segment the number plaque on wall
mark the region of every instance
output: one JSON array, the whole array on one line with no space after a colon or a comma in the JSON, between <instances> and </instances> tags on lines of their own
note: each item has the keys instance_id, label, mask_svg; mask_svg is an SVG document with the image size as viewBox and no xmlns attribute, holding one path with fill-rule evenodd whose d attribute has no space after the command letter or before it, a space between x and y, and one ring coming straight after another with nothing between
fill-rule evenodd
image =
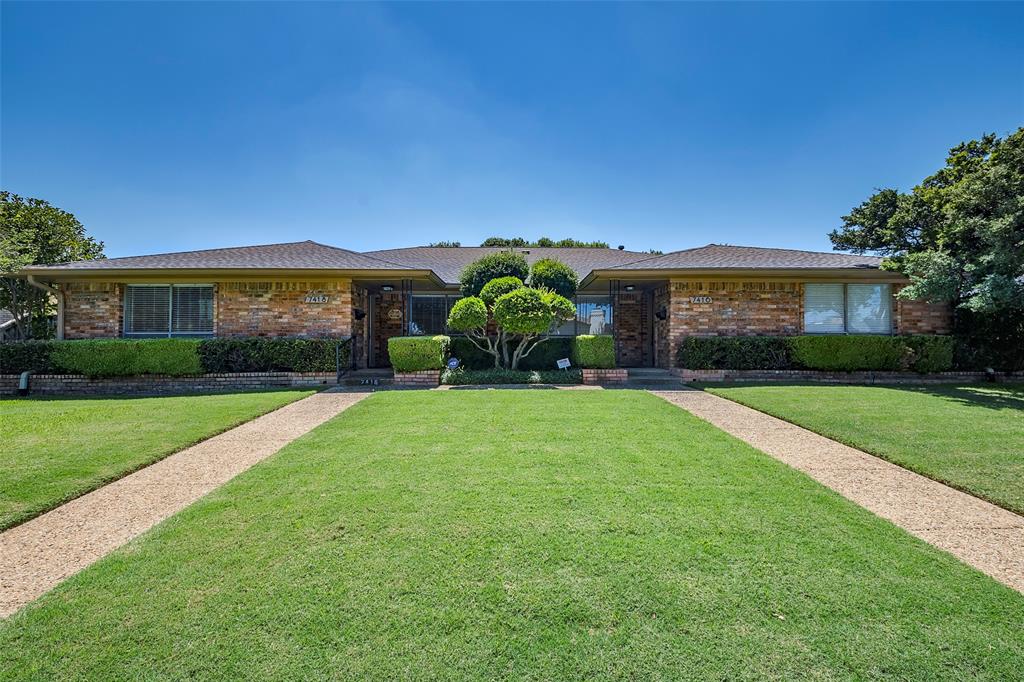
<instances>
[{"instance_id":1,"label":"number plaque on wall","mask_svg":"<svg viewBox=\"0 0 1024 682\"><path fill-rule=\"evenodd\" d=\"M691 296L688 301L692 304L710 304L713 300L711 296Z\"/></svg>"},{"instance_id":2,"label":"number plaque on wall","mask_svg":"<svg viewBox=\"0 0 1024 682\"><path fill-rule=\"evenodd\" d=\"M328 295L321 292L310 292L304 297L304 302L308 304L324 304L328 303L330 299Z\"/></svg>"}]
</instances>

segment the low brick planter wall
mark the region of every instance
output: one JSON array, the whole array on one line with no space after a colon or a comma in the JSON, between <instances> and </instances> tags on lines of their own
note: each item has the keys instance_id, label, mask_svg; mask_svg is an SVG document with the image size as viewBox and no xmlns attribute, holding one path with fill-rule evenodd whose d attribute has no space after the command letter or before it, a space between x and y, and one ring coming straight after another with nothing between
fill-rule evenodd
<instances>
[{"instance_id":1,"label":"low brick planter wall","mask_svg":"<svg viewBox=\"0 0 1024 682\"><path fill-rule=\"evenodd\" d=\"M590 385L606 384L625 383L628 378L628 373L626 369L619 368L611 369L588 369L584 368L582 371L583 384Z\"/></svg>"},{"instance_id":2,"label":"low brick planter wall","mask_svg":"<svg viewBox=\"0 0 1024 682\"><path fill-rule=\"evenodd\" d=\"M422 370L421 371L405 372L394 372L394 383L397 385L413 387L435 387L440 385L441 370Z\"/></svg>"},{"instance_id":3,"label":"low brick planter wall","mask_svg":"<svg viewBox=\"0 0 1024 682\"><path fill-rule=\"evenodd\" d=\"M704 370L672 369L671 372L687 382L809 382L863 384L908 384L970 382L979 382L989 380L986 372L947 372L928 374L921 374L910 372L831 372L804 370ZM1024 380L1024 373L1017 372L1010 375L999 374L995 377L998 382L1008 380L1015 381Z\"/></svg>"},{"instance_id":4,"label":"low brick planter wall","mask_svg":"<svg viewBox=\"0 0 1024 682\"><path fill-rule=\"evenodd\" d=\"M335 373L258 372L191 375L187 376L147 375L124 377L92 378L82 375L32 374L29 381L30 395L100 395L165 394L291 387L312 387L337 384ZM19 375L0 375L0 395L13 395L17 393Z\"/></svg>"}]
</instances>

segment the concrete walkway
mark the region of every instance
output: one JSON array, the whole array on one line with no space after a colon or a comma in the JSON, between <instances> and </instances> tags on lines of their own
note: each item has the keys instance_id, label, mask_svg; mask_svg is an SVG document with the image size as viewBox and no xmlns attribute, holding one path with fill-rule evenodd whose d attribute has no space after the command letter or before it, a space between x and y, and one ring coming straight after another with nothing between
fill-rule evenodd
<instances>
[{"instance_id":1,"label":"concrete walkway","mask_svg":"<svg viewBox=\"0 0 1024 682\"><path fill-rule=\"evenodd\" d=\"M762 451L803 472L852 501L1016 590L1024 592L1024 517L860 451L779 419L712 394L696 390L652 392Z\"/></svg>"},{"instance_id":2,"label":"concrete walkway","mask_svg":"<svg viewBox=\"0 0 1024 682\"><path fill-rule=\"evenodd\" d=\"M328 391L302 399L172 455L160 461L0 534L0 617L7 616L117 548L279 450L293 440L340 413L370 394Z\"/></svg>"}]
</instances>

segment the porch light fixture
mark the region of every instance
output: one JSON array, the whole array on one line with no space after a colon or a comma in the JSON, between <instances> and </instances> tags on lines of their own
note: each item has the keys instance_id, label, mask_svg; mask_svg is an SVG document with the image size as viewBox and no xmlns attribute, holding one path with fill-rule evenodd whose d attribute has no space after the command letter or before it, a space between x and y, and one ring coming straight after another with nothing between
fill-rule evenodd
<instances>
[{"instance_id":1,"label":"porch light fixture","mask_svg":"<svg viewBox=\"0 0 1024 682\"><path fill-rule=\"evenodd\" d=\"M625 291L630 292L634 291L636 287L634 286L636 285L628 284L630 285L626 285L623 287Z\"/></svg>"},{"instance_id":2,"label":"porch light fixture","mask_svg":"<svg viewBox=\"0 0 1024 682\"><path fill-rule=\"evenodd\" d=\"M663 321L667 319L668 315L667 307L663 306L655 313L656 319Z\"/></svg>"},{"instance_id":3,"label":"porch light fixture","mask_svg":"<svg viewBox=\"0 0 1024 682\"><path fill-rule=\"evenodd\" d=\"M353 315L356 320L363 320L366 316L366 312L358 307L353 310Z\"/></svg>"},{"instance_id":4,"label":"porch light fixture","mask_svg":"<svg viewBox=\"0 0 1024 682\"><path fill-rule=\"evenodd\" d=\"M381 291L384 292L393 292L394 290L394 286L392 285L382 285L381 287Z\"/></svg>"}]
</instances>

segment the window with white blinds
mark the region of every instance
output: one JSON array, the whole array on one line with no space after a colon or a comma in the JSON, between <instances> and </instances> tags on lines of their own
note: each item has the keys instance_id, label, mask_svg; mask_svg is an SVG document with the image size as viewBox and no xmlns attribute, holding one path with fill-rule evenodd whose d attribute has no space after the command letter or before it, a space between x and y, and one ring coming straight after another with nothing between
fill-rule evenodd
<instances>
[{"instance_id":1,"label":"window with white blinds","mask_svg":"<svg viewBox=\"0 0 1024 682\"><path fill-rule=\"evenodd\" d=\"M874 334L891 334L891 311L892 307L890 285L886 284L879 285L849 284L847 288L847 326L849 333Z\"/></svg>"},{"instance_id":2,"label":"window with white blinds","mask_svg":"<svg viewBox=\"0 0 1024 682\"><path fill-rule=\"evenodd\" d=\"M146 337L197 336L213 334L213 289L212 285L127 285L125 293L124 320L124 336Z\"/></svg>"},{"instance_id":3,"label":"window with white blinds","mask_svg":"<svg viewBox=\"0 0 1024 682\"><path fill-rule=\"evenodd\" d=\"M848 333L855 334L891 334L891 286L887 284L830 284L804 284L804 329L805 333L836 334Z\"/></svg>"}]
</instances>

